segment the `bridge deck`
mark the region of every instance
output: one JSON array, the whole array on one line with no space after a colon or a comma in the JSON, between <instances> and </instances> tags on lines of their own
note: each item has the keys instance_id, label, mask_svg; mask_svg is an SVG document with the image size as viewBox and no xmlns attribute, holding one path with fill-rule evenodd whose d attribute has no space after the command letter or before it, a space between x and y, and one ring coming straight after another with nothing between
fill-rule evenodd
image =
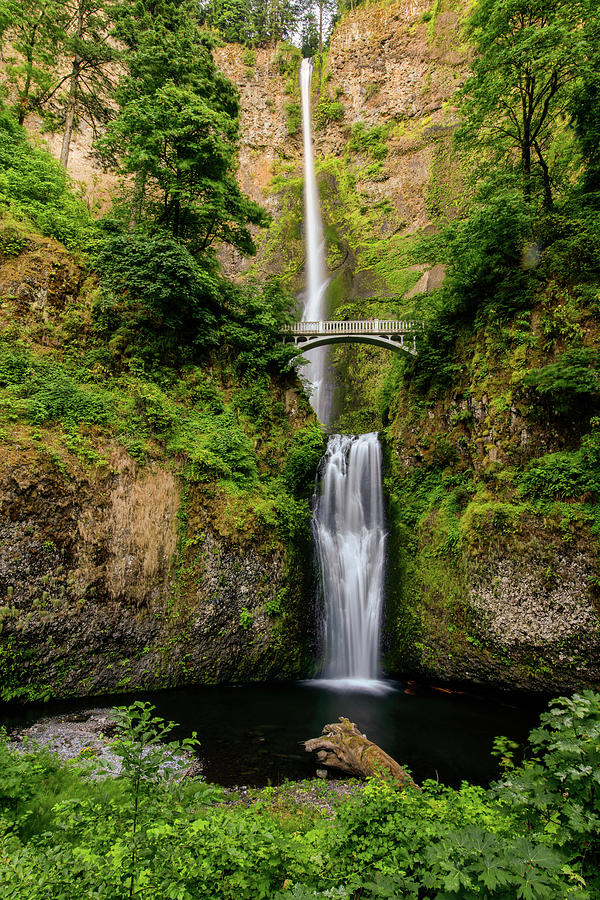
<instances>
[{"instance_id":1,"label":"bridge deck","mask_svg":"<svg viewBox=\"0 0 600 900\"><path fill-rule=\"evenodd\" d=\"M416 335L424 332L424 322L414 321L367 319L365 320L347 320L303 321L282 327L284 339L293 341L301 353L322 346L339 343L362 342L385 348L397 352L405 352L417 356ZM405 342L405 338L409 338L411 342Z\"/></svg>"},{"instance_id":2,"label":"bridge deck","mask_svg":"<svg viewBox=\"0 0 600 900\"><path fill-rule=\"evenodd\" d=\"M424 332L424 322L420 321L387 320L371 319L367 320L338 320L316 321L302 321L289 325L283 326L283 331L297 336L306 335L349 334L367 334L388 335L411 334Z\"/></svg>"}]
</instances>

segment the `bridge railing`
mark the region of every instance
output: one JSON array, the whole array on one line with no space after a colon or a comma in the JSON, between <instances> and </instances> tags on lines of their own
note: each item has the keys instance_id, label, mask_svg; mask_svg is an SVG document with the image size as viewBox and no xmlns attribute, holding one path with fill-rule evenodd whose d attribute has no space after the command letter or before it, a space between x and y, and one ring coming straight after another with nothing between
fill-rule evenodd
<instances>
[{"instance_id":1,"label":"bridge railing","mask_svg":"<svg viewBox=\"0 0 600 900\"><path fill-rule=\"evenodd\" d=\"M317 321L303 321L281 327L284 332L296 335L311 334L321 335L326 334L349 333L360 334L370 333L379 334L385 333L398 334L411 334L424 331L424 322L392 320L367 319L369 320L339 320Z\"/></svg>"}]
</instances>

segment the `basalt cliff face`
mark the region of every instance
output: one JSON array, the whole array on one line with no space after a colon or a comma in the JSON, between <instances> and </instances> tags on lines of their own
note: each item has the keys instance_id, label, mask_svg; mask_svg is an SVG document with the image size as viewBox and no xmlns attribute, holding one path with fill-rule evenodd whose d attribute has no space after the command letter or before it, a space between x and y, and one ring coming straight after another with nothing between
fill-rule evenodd
<instances>
[{"instance_id":1,"label":"basalt cliff face","mask_svg":"<svg viewBox=\"0 0 600 900\"><path fill-rule=\"evenodd\" d=\"M75 259L55 241L32 235L0 258L0 315L3 338L18 335L26 357L3 355L1 385L11 383L9 370L15 359L46 367L48 384L38 383L39 391L58 400L57 421L49 422L32 407L25 418L21 415L26 379L3 401L2 454L0 461L0 681L3 699L30 700L228 681L264 680L310 674L312 662L311 637L305 623L314 619L307 504L298 508L292 530L256 484L253 489L236 488L206 472L189 475L182 452L170 451L156 433L142 454L118 428L117 412L100 427L69 423L60 411L78 389L63 375L55 382L49 353L60 351L63 365L69 347L84 345L89 336L93 282ZM313 418L291 375L288 384L274 382L269 395L277 408L254 447L246 448L260 471L281 469L295 434ZM218 359L211 362L216 384L209 400L219 410L231 397L231 387L220 379ZM125 404L144 402L132 397L130 383L122 396Z\"/></svg>"},{"instance_id":2,"label":"basalt cliff face","mask_svg":"<svg viewBox=\"0 0 600 900\"><path fill-rule=\"evenodd\" d=\"M381 430L386 452L390 534L386 645L389 671L555 692L600 683L600 605L598 595L598 540L589 496L540 508L528 500L519 476L546 454L578 452L585 428L570 416L555 418L524 386L524 374L555 361L569 348L568 331L576 330L583 347L598 350L599 338L593 304L575 301L551 283L541 286L532 309L514 321L482 328L460 346L454 384L428 399L394 374L394 363L385 352L362 346L336 348L331 354L339 383L337 431ZM349 318L379 316L421 317L420 308L444 280L444 267L421 265L406 253L415 233L426 233L459 210L463 189L460 163L451 147L458 116L456 93L468 74L470 51L462 30L466 5L449 2L401 2L361 7L345 16L335 28L321 71L313 71L315 153L326 231L332 315ZM240 63L241 54L231 47L220 50L220 62L241 90L243 114L241 170L248 191L268 204L275 220L260 246L257 268L283 276L295 290L302 290L303 230L296 82L275 51L258 51L252 73Z\"/></svg>"},{"instance_id":3,"label":"basalt cliff face","mask_svg":"<svg viewBox=\"0 0 600 900\"><path fill-rule=\"evenodd\" d=\"M75 468L60 472L43 454L20 450L18 443L1 460L0 582L3 596L0 665L4 698L33 699L170 687L182 684L297 677L310 670L304 621L312 616L309 580L290 547L272 535L246 537L220 528L220 507L227 499L209 487L182 493L182 484L173 472L158 465L140 466L118 447L106 448L110 472L104 475Z\"/></svg>"}]
</instances>

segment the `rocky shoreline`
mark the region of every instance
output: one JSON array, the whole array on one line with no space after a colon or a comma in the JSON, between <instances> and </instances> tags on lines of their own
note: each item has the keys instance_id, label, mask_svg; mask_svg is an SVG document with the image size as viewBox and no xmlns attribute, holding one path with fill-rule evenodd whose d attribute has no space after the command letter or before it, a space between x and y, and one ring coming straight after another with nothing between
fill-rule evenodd
<instances>
[{"instance_id":1,"label":"rocky shoreline","mask_svg":"<svg viewBox=\"0 0 600 900\"><path fill-rule=\"evenodd\" d=\"M13 729L9 734L10 743L24 752L39 747L43 747L58 755L61 760L86 760L98 762L98 770L117 776L121 770L121 758L110 749L116 737L116 725L110 708L97 707L77 712L61 715L44 717L32 725L24 728ZM166 757L163 770L178 776L198 776L202 774L202 762L188 752L184 751L176 755Z\"/></svg>"},{"instance_id":2,"label":"rocky shoreline","mask_svg":"<svg viewBox=\"0 0 600 900\"><path fill-rule=\"evenodd\" d=\"M92 777L109 774L115 777L120 774L121 760L110 748L116 736L116 726L110 707L96 707L76 712L43 717L31 725L9 729L9 743L23 753L39 747L48 749L64 761L85 761L91 772ZM308 807L317 813L334 816L337 804L363 789L364 784L353 779L325 778L321 776L299 782L289 782L265 788L252 788L242 784L233 788L223 788L223 802L227 805L245 805L266 804L275 808ZM169 776L177 779L203 777L203 760L188 752L183 752L166 759L164 769Z\"/></svg>"}]
</instances>

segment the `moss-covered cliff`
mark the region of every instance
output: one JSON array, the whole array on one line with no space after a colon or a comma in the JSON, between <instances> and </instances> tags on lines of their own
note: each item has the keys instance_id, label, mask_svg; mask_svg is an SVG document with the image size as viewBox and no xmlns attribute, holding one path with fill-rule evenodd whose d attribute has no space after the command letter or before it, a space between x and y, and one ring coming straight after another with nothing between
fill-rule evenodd
<instances>
[{"instance_id":1,"label":"moss-covered cliff","mask_svg":"<svg viewBox=\"0 0 600 900\"><path fill-rule=\"evenodd\" d=\"M14 225L2 229L0 265L0 409L3 451L0 463L0 677L3 698L27 699L222 681L298 677L311 671L312 580L308 496L324 440L294 379L241 378L218 352L207 366L164 371L158 380L134 369L112 373L93 307L97 289L82 265L58 243Z\"/></svg>"},{"instance_id":2,"label":"moss-covered cliff","mask_svg":"<svg viewBox=\"0 0 600 900\"><path fill-rule=\"evenodd\" d=\"M441 345L443 376L435 385L407 363L368 346L345 346L331 351L338 385L337 431L383 430L386 455L390 534L388 594L387 662L389 670L547 690L567 689L599 682L597 485L590 474L597 465L596 394L562 398L562 412L533 383L551 366L564 373L573 353L583 353L583 377L593 380L598 350L597 315L598 274L571 262L590 253L587 232L569 242L568 213L540 226L538 244L521 249L533 255L508 293L498 297L496 314L488 311ZM467 78L472 51L463 30L468 5L450 0L433 3L398 3L362 6L344 16L335 29L321 71L314 74L315 151L327 234L331 314L341 318L400 316L436 320L446 261L424 251L423 239L464 214L471 200L465 172L472 163L452 142L459 119L457 90ZM271 130L277 136L270 198L276 219L262 244L257 267L281 273L295 290L301 290L303 257L301 175L297 134L282 140L286 100L291 133L299 123L288 111L298 100L294 81L287 80L283 95L275 89L271 118L251 114L253 139L266 148ZM256 87L238 65L237 81L249 109ZM487 290L491 308L495 302L493 281Z\"/></svg>"},{"instance_id":3,"label":"moss-covered cliff","mask_svg":"<svg viewBox=\"0 0 600 900\"><path fill-rule=\"evenodd\" d=\"M384 433L392 549L389 576L389 666L444 678L475 680L550 691L573 689L600 681L599 528L597 482L599 444L598 419L590 418L594 404L573 405L567 413L557 415L527 384L527 375L562 359L570 342L563 333L548 344L549 330L568 316L565 300L546 288L531 312L511 321L487 323L457 349L456 375L448 387L424 395L405 380L390 392L389 423ZM599 347L595 308L579 303L572 322L581 330L576 343L596 355Z\"/></svg>"}]
</instances>

